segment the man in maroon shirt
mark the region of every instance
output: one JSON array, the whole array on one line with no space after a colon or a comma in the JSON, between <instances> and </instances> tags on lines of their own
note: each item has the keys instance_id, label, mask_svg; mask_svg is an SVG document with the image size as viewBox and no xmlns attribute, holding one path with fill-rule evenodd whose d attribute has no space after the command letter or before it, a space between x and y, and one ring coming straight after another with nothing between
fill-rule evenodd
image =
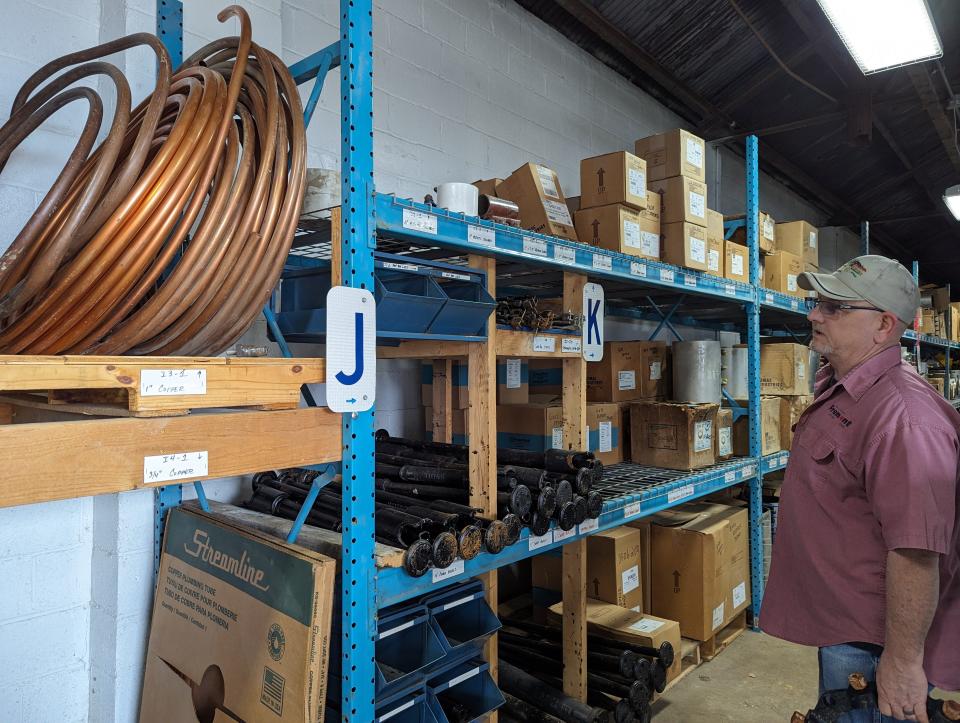
<instances>
[{"instance_id":1,"label":"man in maroon shirt","mask_svg":"<svg viewBox=\"0 0 960 723\"><path fill-rule=\"evenodd\" d=\"M815 290L819 297L808 316L813 328L811 347L830 362L817 374L814 401L798 421L782 491L780 514L769 579L762 604L761 626L768 634L819 648L821 691L846 687L846 675L858 671L877 681L880 710L849 713L845 721L926 721L925 704L929 684L960 691L960 514L958 510L958 478L960 474L960 415L912 367L901 361L900 337L913 320L921 299L912 275L898 262L874 254L853 259L832 274L803 273L798 280L802 288Z\"/></svg>"}]
</instances>

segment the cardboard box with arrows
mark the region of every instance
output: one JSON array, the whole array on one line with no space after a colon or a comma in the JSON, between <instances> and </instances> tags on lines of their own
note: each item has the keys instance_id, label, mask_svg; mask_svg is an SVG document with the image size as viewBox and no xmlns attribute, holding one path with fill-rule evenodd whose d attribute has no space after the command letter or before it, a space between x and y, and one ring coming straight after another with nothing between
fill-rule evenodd
<instances>
[{"instance_id":1,"label":"cardboard box with arrows","mask_svg":"<svg viewBox=\"0 0 960 723\"><path fill-rule=\"evenodd\" d=\"M581 186L580 209L617 204L624 204L636 210L644 210L646 206L647 180L645 161L632 153L621 151L593 157L582 160L580 168Z\"/></svg>"}]
</instances>

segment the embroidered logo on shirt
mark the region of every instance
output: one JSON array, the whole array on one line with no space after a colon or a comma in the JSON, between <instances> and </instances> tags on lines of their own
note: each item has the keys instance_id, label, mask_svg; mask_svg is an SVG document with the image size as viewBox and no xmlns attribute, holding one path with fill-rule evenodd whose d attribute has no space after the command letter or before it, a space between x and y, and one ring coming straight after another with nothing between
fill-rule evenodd
<instances>
[{"instance_id":1,"label":"embroidered logo on shirt","mask_svg":"<svg viewBox=\"0 0 960 723\"><path fill-rule=\"evenodd\" d=\"M843 414L835 405L831 404L829 408L829 411L834 418L839 420L841 425L846 428L852 426L852 421Z\"/></svg>"}]
</instances>

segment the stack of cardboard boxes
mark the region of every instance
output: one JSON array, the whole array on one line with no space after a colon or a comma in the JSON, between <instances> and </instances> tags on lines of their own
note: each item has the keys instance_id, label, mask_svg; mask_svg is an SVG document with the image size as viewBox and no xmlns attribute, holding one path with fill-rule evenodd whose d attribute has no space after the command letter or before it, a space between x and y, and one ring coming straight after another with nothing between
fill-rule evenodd
<instances>
[{"instance_id":1,"label":"stack of cardboard boxes","mask_svg":"<svg viewBox=\"0 0 960 723\"><path fill-rule=\"evenodd\" d=\"M803 271L818 271L819 256L818 229L806 221L794 221L775 224L776 252L766 259L766 272L764 276L764 286L795 296L806 296L807 292L799 288L796 277Z\"/></svg>"},{"instance_id":2,"label":"stack of cardboard boxes","mask_svg":"<svg viewBox=\"0 0 960 723\"><path fill-rule=\"evenodd\" d=\"M781 449L790 450L793 437L792 428L802 413L812 402L812 381L817 369L811 368L811 351L806 345L791 343L774 343L761 345L761 393L765 395L761 402L763 435L762 454L770 454Z\"/></svg>"},{"instance_id":3,"label":"stack of cardboard boxes","mask_svg":"<svg viewBox=\"0 0 960 723\"><path fill-rule=\"evenodd\" d=\"M519 206L522 227L536 232L559 237L574 241L578 240L572 219L556 173L551 169L535 163L526 163L504 180L494 179L474 182L483 193L492 192L498 197L512 201Z\"/></svg>"}]
</instances>

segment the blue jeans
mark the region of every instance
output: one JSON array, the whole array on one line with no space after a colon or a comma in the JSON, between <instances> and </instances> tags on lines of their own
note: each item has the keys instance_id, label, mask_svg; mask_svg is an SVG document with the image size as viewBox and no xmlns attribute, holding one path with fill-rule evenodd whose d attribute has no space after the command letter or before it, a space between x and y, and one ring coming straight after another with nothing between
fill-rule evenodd
<instances>
[{"instance_id":1,"label":"blue jeans","mask_svg":"<svg viewBox=\"0 0 960 723\"><path fill-rule=\"evenodd\" d=\"M819 648L818 656L819 662L819 693L821 697L826 690L846 689L848 685L848 675L857 672L862 673L868 681L874 681L879 657L869 651L847 644ZM838 719L838 723L900 723L901 720L880 714L879 709L852 711Z\"/></svg>"}]
</instances>

